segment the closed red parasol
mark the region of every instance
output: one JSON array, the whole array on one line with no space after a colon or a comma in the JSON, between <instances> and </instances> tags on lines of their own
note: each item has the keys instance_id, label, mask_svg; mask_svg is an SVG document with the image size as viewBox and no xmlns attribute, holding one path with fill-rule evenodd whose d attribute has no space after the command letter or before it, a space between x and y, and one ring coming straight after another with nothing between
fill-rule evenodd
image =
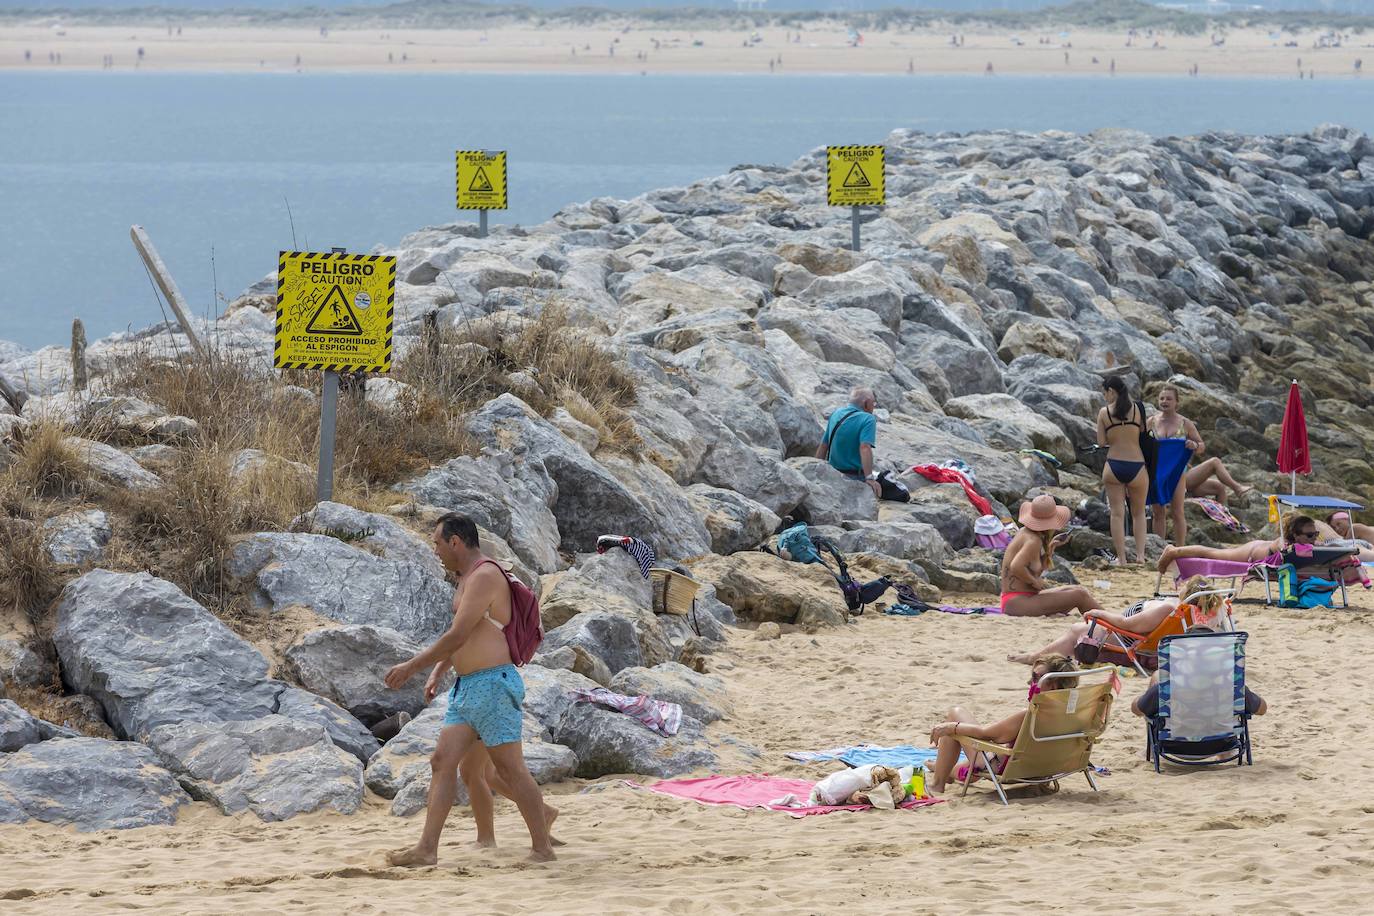
<instances>
[{"instance_id":1,"label":"closed red parasol","mask_svg":"<svg viewBox=\"0 0 1374 916\"><path fill-rule=\"evenodd\" d=\"M1311 464L1304 410L1297 381L1293 380L1289 393L1283 422L1277 459L1278 469L1282 472L1290 473L1290 492L1295 493L1295 473L1311 474Z\"/></svg>"}]
</instances>

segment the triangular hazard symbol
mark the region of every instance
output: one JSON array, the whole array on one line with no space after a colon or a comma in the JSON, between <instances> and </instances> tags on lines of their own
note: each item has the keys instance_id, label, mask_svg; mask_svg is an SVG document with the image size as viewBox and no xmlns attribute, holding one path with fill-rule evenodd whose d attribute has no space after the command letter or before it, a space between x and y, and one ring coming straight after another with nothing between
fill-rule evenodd
<instances>
[{"instance_id":1,"label":"triangular hazard symbol","mask_svg":"<svg viewBox=\"0 0 1374 916\"><path fill-rule=\"evenodd\" d=\"M870 182L858 163L854 162L850 170L843 183L843 188L871 188Z\"/></svg>"},{"instance_id":2,"label":"triangular hazard symbol","mask_svg":"<svg viewBox=\"0 0 1374 916\"><path fill-rule=\"evenodd\" d=\"M306 333L356 336L361 335L362 329L349 301L340 286L336 284L332 288L306 327Z\"/></svg>"},{"instance_id":3,"label":"triangular hazard symbol","mask_svg":"<svg viewBox=\"0 0 1374 916\"><path fill-rule=\"evenodd\" d=\"M491 192L493 188L483 166L478 166L477 170L469 186L469 191L480 192Z\"/></svg>"}]
</instances>

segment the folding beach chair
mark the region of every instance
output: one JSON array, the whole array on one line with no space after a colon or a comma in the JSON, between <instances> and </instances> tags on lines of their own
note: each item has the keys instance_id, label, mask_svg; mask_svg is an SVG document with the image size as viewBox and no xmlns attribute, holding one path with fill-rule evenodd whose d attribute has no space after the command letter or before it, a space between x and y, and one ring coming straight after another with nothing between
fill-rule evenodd
<instances>
[{"instance_id":1,"label":"folding beach chair","mask_svg":"<svg viewBox=\"0 0 1374 916\"><path fill-rule=\"evenodd\" d=\"M1105 730L1117 680L1114 667L1103 667L1077 672L1049 672L1040 679L1041 692L1032 698L1015 743L1011 748L965 736L957 736L969 764L961 795L966 795L973 778L985 776L990 778L1002 803L1008 805L1005 787L1048 784L1077 773L1083 773L1094 792L1098 790L1089 756L1094 742ZM1051 681L1071 678L1080 681L1074 686L1053 689ZM1105 676L1101 683L1081 687L1082 678ZM1008 758L999 773L993 759L1000 755ZM985 769L979 770L974 761L980 759Z\"/></svg>"},{"instance_id":2,"label":"folding beach chair","mask_svg":"<svg viewBox=\"0 0 1374 916\"><path fill-rule=\"evenodd\" d=\"M1235 592L1230 589L1215 589L1196 592L1182 598L1177 607L1148 634L1142 635L1096 619L1090 622L1086 638L1092 641L1099 627L1104 631L1097 659L1088 660L1131 665L1144 677L1157 667L1157 658L1161 642L1168 637L1182 634L1193 627L1204 626L1214 630L1234 630L1231 607ZM1219 620L1204 620L1196 601L1201 597L1218 594L1227 596Z\"/></svg>"},{"instance_id":3,"label":"folding beach chair","mask_svg":"<svg viewBox=\"0 0 1374 916\"><path fill-rule=\"evenodd\" d=\"M1340 567L1348 563L1347 557L1357 556L1359 551L1349 548L1316 546L1312 557L1294 557L1290 550L1285 550L1284 561L1291 563L1299 570L1306 568L1306 575L1315 574L1320 568L1325 570L1325 577L1339 583L1342 603L1333 607L1349 607L1345 576L1346 570ZM1332 497L1275 494L1267 497L1277 503L1279 531L1283 530L1283 507L1299 510L1323 510L1340 509L1352 513L1364 508L1360 504ZM1266 593L1268 599L1268 587L1266 582Z\"/></svg>"},{"instance_id":4,"label":"folding beach chair","mask_svg":"<svg viewBox=\"0 0 1374 916\"><path fill-rule=\"evenodd\" d=\"M1275 554L1255 562L1220 560L1196 558L1180 558L1174 561L1178 571L1175 578L1175 588L1180 583L1194 576L1202 576L1213 583L1229 578L1229 587L1238 596L1248 581L1256 580L1264 582L1266 593L1266 604L1272 604L1270 589L1274 570L1283 562L1279 554ZM1155 594L1163 597L1162 584L1164 574L1160 573L1157 579Z\"/></svg>"},{"instance_id":5,"label":"folding beach chair","mask_svg":"<svg viewBox=\"0 0 1374 916\"><path fill-rule=\"evenodd\" d=\"M1245 632L1208 633L1201 632L1169 637L1161 644L1158 689L1159 713L1147 720L1147 753L1159 772L1162 759L1182 765L1212 765L1234 761L1239 765L1253 763L1248 725L1250 716L1245 709Z\"/></svg>"}]
</instances>

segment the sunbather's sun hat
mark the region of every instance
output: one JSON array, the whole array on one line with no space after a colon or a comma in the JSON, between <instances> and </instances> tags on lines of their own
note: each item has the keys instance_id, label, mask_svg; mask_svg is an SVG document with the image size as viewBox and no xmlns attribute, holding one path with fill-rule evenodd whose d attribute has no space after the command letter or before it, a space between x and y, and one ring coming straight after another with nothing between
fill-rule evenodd
<instances>
[{"instance_id":1,"label":"sunbather's sun hat","mask_svg":"<svg viewBox=\"0 0 1374 916\"><path fill-rule=\"evenodd\" d=\"M1018 520L1022 526L1038 532L1062 529L1066 526L1071 515L1069 507L1059 506L1052 495L1042 494L1022 504Z\"/></svg>"}]
</instances>

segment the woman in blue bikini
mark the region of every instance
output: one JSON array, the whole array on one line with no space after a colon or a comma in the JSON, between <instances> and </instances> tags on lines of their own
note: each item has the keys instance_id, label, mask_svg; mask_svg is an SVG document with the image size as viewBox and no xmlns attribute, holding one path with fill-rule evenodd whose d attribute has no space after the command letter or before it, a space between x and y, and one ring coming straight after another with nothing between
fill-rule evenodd
<instances>
[{"instance_id":1,"label":"woman in blue bikini","mask_svg":"<svg viewBox=\"0 0 1374 916\"><path fill-rule=\"evenodd\" d=\"M1111 531L1118 565L1125 565L1125 507L1129 497L1136 548L1136 563L1145 563L1147 537L1146 512L1149 478L1138 439L1146 423L1143 408L1131 399L1125 383L1119 376L1109 376L1102 384L1107 406L1099 411L1097 422L1097 441L1099 446L1107 446L1108 451L1103 473L1111 515Z\"/></svg>"}]
</instances>

